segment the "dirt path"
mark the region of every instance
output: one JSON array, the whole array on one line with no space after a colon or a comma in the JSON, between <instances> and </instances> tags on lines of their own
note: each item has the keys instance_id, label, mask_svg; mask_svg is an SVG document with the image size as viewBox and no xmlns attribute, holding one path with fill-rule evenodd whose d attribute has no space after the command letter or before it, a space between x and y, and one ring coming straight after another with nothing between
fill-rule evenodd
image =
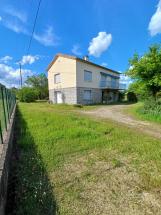
<instances>
[{"instance_id":1,"label":"dirt path","mask_svg":"<svg viewBox=\"0 0 161 215\"><path fill-rule=\"evenodd\" d=\"M138 131L142 131L154 137L161 139L161 126L157 124L145 121L140 121L142 120L135 119L131 116L123 112L127 107L127 105L111 105L109 106L99 107L99 108L92 110L88 111L84 111L83 113L97 117L106 118L110 119L117 122L122 123L128 126L128 127L132 127L138 129L140 130ZM129 105L128 106L129 108Z\"/></svg>"}]
</instances>

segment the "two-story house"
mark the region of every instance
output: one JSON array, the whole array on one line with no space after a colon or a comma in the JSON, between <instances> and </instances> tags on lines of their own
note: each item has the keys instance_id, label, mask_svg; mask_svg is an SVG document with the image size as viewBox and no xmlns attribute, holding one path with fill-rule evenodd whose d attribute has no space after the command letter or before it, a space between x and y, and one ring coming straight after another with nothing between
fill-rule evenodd
<instances>
[{"instance_id":1,"label":"two-story house","mask_svg":"<svg viewBox=\"0 0 161 215\"><path fill-rule=\"evenodd\" d=\"M106 103L113 102L118 100L118 95L121 88L119 83L120 73L116 71L107 68L96 64L89 61L87 57L83 59L73 56L62 54L57 54L53 60L49 65L47 69L48 73L49 96L49 100L53 103L81 104L85 104Z\"/></svg>"}]
</instances>

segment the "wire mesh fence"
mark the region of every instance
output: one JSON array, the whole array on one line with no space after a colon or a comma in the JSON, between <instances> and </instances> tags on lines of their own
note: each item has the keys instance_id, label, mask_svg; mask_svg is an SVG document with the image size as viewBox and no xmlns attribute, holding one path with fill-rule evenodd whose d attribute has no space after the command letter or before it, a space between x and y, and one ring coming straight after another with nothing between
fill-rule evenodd
<instances>
[{"instance_id":1,"label":"wire mesh fence","mask_svg":"<svg viewBox=\"0 0 161 215\"><path fill-rule=\"evenodd\" d=\"M4 135L8 128L8 126L10 122L11 116L13 112L14 107L16 103L16 96L8 89L4 86L0 84L0 144L2 144L4 139Z\"/></svg>"}]
</instances>

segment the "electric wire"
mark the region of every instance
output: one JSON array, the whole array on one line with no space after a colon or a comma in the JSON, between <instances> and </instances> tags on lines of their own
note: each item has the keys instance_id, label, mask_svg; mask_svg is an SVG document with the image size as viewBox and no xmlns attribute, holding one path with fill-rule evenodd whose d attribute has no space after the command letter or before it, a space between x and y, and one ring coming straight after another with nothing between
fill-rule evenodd
<instances>
[{"instance_id":1,"label":"electric wire","mask_svg":"<svg viewBox=\"0 0 161 215\"><path fill-rule=\"evenodd\" d=\"M39 12L42 0L39 0L38 7L37 8L36 15L34 21L32 32L30 38L29 43L26 54L27 56L29 53L29 51L31 47L32 40L33 38L36 25Z\"/></svg>"}]
</instances>

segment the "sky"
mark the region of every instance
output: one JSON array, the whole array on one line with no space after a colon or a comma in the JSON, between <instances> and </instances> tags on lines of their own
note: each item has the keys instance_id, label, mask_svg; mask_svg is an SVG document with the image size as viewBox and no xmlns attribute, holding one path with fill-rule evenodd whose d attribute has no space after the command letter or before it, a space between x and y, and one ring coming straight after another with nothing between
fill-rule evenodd
<instances>
[{"instance_id":1,"label":"sky","mask_svg":"<svg viewBox=\"0 0 161 215\"><path fill-rule=\"evenodd\" d=\"M0 83L10 87L18 87L20 83L19 72L19 61L22 65L23 82L28 76L45 72L48 65L57 53L63 53L82 57L89 54L89 60L99 64L123 73L129 68L128 60L132 57L135 52L142 55L147 51L150 44L161 43L161 0L84 0L42 0L37 20L35 31L29 52L27 51L37 9L39 0L0 0ZM126 77L122 76L122 81L128 83L131 81Z\"/></svg>"}]
</instances>

